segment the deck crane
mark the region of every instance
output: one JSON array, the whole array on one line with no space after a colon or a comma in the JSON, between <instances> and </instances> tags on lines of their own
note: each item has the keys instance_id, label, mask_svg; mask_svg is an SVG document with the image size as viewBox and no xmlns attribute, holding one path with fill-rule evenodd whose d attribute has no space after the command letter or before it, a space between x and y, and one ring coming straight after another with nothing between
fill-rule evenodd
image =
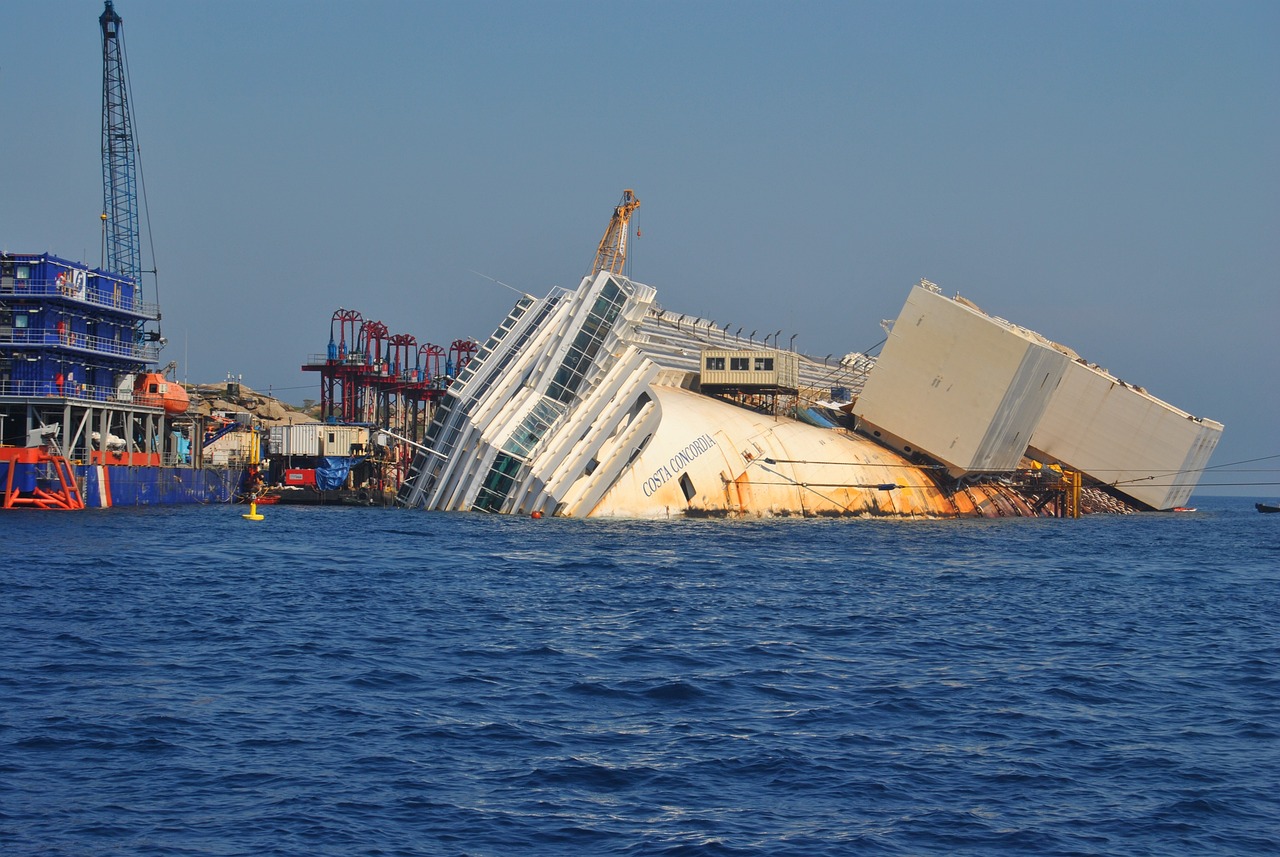
<instances>
[{"instance_id":1,"label":"deck crane","mask_svg":"<svg viewBox=\"0 0 1280 857\"><path fill-rule=\"evenodd\" d=\"M626 261L628 237L628 225L631 216L640 205L640 201L631 189L625 189L621 200L615 209L605 233L600 242L589 276L593 278L602 271L618 274L622 273Z\"/></svg>"},{"instance_id":2,"label":"deck crane","mask_svg":"<svg viewBox=\"0 0 1280 857\"><path fill-rule=\"evenodd\" d=\"M123 21L110 0L106 0L105 8L97 21L102 29L102 240L106 254L105 267L132 282L134 295L141 299L142 279L142 238L138 223L138 189L142 172L138 159L138 148L129 111L128 59L124 55ZM137 342L159 343L163 349L167 341L160 333L160 314L156 313L156 330L145 330L145 322L138 322Z\"/></svg>"},{"instance_id":3,"label":"deck crane","mask_svg":"<svg viewBox=\"0 0 1280 857\"><path fill-rule=\"evenodd\" d=\"M101 216L104 230L105 267L132 282L136 295L140 295L142 267L139 209L139 177L138 154L128 102L129 90L121 17L114 9L112 0L105 0L105 8L99 19L102 38L103 65L102 152L104 202ZM147 331L139 323L137 334L140 341L158 342L162 348L166 343L159 330L157 314L157 330Z\"/></svg>"},{"instance_id":4,"label":"deck crane","mask_svg":"<svg viewBox=\"0 0 1280 857\"><path fill-rule=\"evenodd\" d=\"M125 60L121 31L122 19L114 10L112 0L106 0L105 9L99 19L102 33L103 67L102 155L104 198L103 215L106 245L106 262L108 269L131 279L136 286L140 284L141 260L137 184L136 151L128 106L128 91Z\"/></svg>"}]
</instances>

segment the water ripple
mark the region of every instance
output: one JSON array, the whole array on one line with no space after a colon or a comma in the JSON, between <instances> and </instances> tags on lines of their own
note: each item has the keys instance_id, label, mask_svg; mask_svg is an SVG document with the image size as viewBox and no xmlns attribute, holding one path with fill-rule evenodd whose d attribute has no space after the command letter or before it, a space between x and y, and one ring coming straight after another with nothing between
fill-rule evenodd
<instances>
[{"instance_id":1,"label":"water ripple","mask_svg":"<svg viewBox=\"0 0 1280 857\"><path fill-rule=\"evenodd\" d=\"M1060 521L908 522L887 521L591 522L281 507L250 528L229 508L129 510L79 516L6 515L0 586L0 850L7 854L304 855L990 855L1183 855L1280 853L1275 775L1280 768L1280 572L1274 561L1280 539L1245 501L1198 500L1198 515Z\"/></svg>"}]
</instances>

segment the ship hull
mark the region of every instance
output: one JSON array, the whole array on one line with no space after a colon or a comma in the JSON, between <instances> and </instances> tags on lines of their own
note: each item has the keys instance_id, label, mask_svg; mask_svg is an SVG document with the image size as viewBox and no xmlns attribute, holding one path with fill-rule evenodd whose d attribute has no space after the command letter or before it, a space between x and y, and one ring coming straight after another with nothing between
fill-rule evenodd
<instances>
[{"instance_id":1,"label":"ship hull","mask_svg":"<svg viewBox=\"0 0 1280 857\"><path fill-rule=\"evenodd\" d=\"M240 489L244 471L240 468L207 468L106 465L77 465L72 468L82 487L82 494L87 508L132 507L170 505L228 503L235 499Z\"/></svg>"},{"instance_id":2,"label":"ship hull","mask_svg":"<svg viewBox=\"0 0 1280 857\"><path fill-rule=\"evenodd\" d=\"M995 485L975 486L960 492L946 492L927 469L865 438L751 410L678 388L651 388L658 407L652 439L594 506L570 508L573 514L600 517L647 518L686 517L938 517L997 516L1027 517L1036 515L1023 497Z\"/></svg>"},{"instance_id":3,"label":"ship hull","mask_svg":"<svg viewBox=\"0 0 1280 857\"><path fill-rule=\"evenodd\" d=\"M1165 508L1188 496L1221 431L1221 424L1187 414L1080 361L1071 350L977 310L922 280L893 327L895 338L875 362L853 352L835 364L729 335L729 327L660 309L653 288L603 272L572 291L554 290L545 298L522 297L447 391L398 495L398 503L413 508L547 516L626 518L832 516L961 517L1077 516L1087 508ZM1100 479L1094 473L1176 473L1178 493L1146 494L1129 480ZM1092 421L1079 416L1097 401L1126 400Z\"/></svg>"}]
</instances>

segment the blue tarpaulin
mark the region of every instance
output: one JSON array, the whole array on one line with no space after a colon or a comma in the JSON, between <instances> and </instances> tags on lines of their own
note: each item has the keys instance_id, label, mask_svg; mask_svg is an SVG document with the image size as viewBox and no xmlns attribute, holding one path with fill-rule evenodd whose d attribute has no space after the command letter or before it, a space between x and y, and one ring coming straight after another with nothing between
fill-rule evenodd
<instances>
[{"instance_id":1,"label":"blue tarpaulin","mask_svg":"<svg viewBox=\"0 0 1280 857\"><path fill-rule=\"evenodd\" d=\"M364 459L360 457L331 456L323 458L323 464L315 469L316 481L316 487L321 490L331 490L343 488L352 466Z\"/></svg>"},{"instance_id":2,"label":"blue tarpaulin","mask_svg":"<svg viewBox=\"0 0 1280 857\"><path fill-rule=\"evenodd\" d=\"M796 414L797 418L804 422L823 428L836 428L837 424L819 411L810 407L809 409L799 409Z\"/></svg>"}]
</instances>

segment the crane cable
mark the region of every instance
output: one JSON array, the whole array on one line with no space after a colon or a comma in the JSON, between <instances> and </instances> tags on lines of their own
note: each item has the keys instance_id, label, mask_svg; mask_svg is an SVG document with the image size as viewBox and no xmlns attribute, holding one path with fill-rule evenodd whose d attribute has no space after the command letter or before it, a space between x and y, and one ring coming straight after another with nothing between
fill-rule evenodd
<instances>
[{"instance_id":1,"label":"crane cable","mask_svg":"<svg viewBox=\"0 0 1280 857\"><path fill-rule=\"evenodd\" d=\"M134 107L136 103L132 89L132 78L129 66L124 31L122 27L117 30L116 37L119 43L121 59L124 70L124 82L129 109L128 115L132 128L134 155L138 186L142 208L142 219L145 223L148 246L152 261L152 269L148 271L140 269L140 273L151 273L153 278L157 316L160 315L160 299L158 275L152 228L149 212L149 206L145 184L145 176L141 159L137 116ZM162 327L159 316L156 320L156 333L158 338L162 340Z\"/></svg>"},{"instance_id":2,"label":"crane cable","mask_svg":"<svg viewBox=\"0 0 1280 857\"><path fill-rule=\"evenodd\" d=\"M1273 454L1254 458L1207 467L1169 472L1161 472L1156 475L1106 483L1112 486L1126 485L1168 477L1175 477L1186 474L1203 473L1208 471L1280 458L1280 454ZM1243 485L1269 485L1277 483L1237 483ZM1234 483L1205 483L1218 487ZM1264 470L1262 471L1244 471L1247 472L1274 472Z\"/></svg>"}]
</instances>

